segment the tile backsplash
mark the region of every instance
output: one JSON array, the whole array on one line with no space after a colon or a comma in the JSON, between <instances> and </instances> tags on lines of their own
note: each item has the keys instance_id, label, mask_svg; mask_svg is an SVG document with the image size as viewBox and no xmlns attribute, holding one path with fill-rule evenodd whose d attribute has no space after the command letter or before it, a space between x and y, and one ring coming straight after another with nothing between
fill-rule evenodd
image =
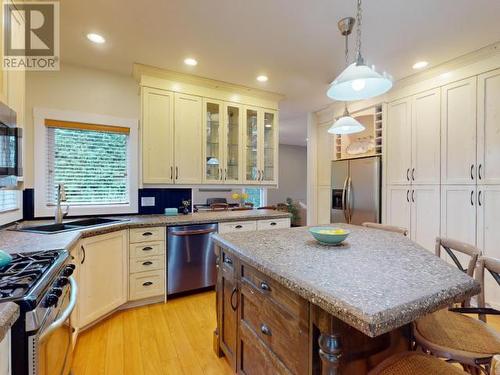
<instances>
[{"instance_id":1,"label":"tile backsplash","mask_svg":"<svg viewBox=\"0 0 500 375\"><path fill-rule=\"evenodd\" d=\"M138 206L139 210L139 214L163 214L165 208L179 208L181 205L183 200L192 200L192 190L184 188L144 188L139 190L138 198L139 200Z\"/></svg>"}]
</instances>

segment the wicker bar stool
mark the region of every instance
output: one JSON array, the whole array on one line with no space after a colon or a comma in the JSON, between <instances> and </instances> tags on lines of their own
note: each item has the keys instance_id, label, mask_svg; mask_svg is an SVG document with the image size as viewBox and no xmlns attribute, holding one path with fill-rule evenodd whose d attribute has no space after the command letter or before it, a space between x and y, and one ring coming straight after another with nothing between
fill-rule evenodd
<instances>
[{"instance_id":1,"label":"wicker bar stool","mask_svg":"<svg viewBox=\"0 0 500 375\"><path fill-rule=\"evenodd\" d=\"M418 346L438 357L461 363L465 370L472 374L489 374L492 357L500 352L500 333L485 323L486 315L500 315L500 311L485 306L484 278L485 270L489 271L500 286L500 260L486 257L480 257L476 274L476 280L481 284L481 291L478 301L478 307L462 307L442 310L428 315L414 322L413 334ZM481 320L464 315L462 313L478 314Z\"/></svg>"},{"instance_id":2,"label":"wicker bar stool","mask_svg":"<svg viewBox=\"0 0 500 375\"><path fill-rule=\"evenodd\" d=\"M370 375L448 375L466 375L467 373L456 367L444 361L429 355L419 352L403 352L387 358L375 368L368 373Z\"/></svg>"},{"instance_id":3,"label":"wicker bar stool","mask_svg":"<svg viewBox=\"0 0 500 375\"><path fill-rule=\"evenodd\" d=\"M370 222L365 222L361 224L362 226L370 228L383 230L403 234L401 235L407 236L408 232L409 231L405 228L394 226L376 223Z\"/></svg>"}]
</instances>

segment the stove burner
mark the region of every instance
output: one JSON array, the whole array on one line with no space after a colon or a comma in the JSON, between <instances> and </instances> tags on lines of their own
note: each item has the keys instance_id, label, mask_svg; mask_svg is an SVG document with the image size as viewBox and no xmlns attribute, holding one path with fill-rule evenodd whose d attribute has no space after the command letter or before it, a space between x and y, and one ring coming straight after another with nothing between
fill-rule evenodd
<instances>
[{"instance_id":1,"label":"stove burner","mask_svg":"<svg viewBox=\"0 0 500 375\"><path fill-rule=\"evenodd\" d=\"M8 265L0 268L0 300L6 298L13 298L23 297L27 292L40 278L44 272L53 264L60 254L58 251L49 251L45 252L21 253L14 254L12 262Z\"/></svg>"}]
</instances>

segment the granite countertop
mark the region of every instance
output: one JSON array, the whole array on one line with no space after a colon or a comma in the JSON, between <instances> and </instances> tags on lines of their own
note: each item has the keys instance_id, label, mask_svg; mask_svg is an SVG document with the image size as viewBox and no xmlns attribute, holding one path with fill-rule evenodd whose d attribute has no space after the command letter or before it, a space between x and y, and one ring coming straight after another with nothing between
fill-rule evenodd
<instances>
[{"instance_id":1,"label":"granite countertop","mask_svg":"<svg viewBox=\"0 0 500 375\"><path fill-rule=\"evenodd\" d=\"M10 328L15 323L19 316L19 309L18 305L12 302L0 303L0 342L2 341Z\"/></svg>"},{"instance_id":2,"label":"granite countertop","mask_svg":"<svg viewBox=\"0 0 500 375\"><path fill-rule=\"evenodd\" d=\"M256 232L246 232L214 235L214 241L241 259L317 306L369 336L374 337L390 331L413 321L422 316L480 292L479 284L468 276L402 235L389 232L344 224L335 225L351 230L351 234L341 246L326 246L316 242L305 227Z\"/></svg>"},{"instance_id":3,"label":"granite countertop","mask_svg":"<svg viewBox=\"0 0 500 375\"><path fill-rule=\"evenodd\" d=\"M15 228L16 226L9 227L0 231L0 249L10 253L51 250L58 249L69 249L80 239L123 229L158 226L165 226L228 222L251 220L259 220L285 218L290 218L290 213L272 210L244 210L242 211L211 211L194 213L186 215L171 216L159 215L141 215L115 216L111 218L125 220L121 222L95 227L89 227L84 229L51 234L42 234L16 231L11 229ZM49 224L53 222L52 220L39 220L35 221L24 221L17 225L18 228L36 225ZM66 223L77 219L77 218L65 220Z\"/></svg>"}]
</instances>

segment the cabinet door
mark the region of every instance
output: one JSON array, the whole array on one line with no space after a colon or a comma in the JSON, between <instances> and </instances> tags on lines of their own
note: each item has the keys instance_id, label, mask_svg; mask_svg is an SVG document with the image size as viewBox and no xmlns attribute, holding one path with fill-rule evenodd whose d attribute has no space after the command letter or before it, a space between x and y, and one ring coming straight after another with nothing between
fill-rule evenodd
<instances>
[{"instance_id":1,"label":"cabinet door","mask_svg":"<svg viewBox=\"0 0 500 375\"><path fill-rule=\"evenodd\" d=\"M229 184L240 183L242 180L243 165L242 161L243 157L242 153L243 117L242 107L234 104L225 104L225 127L224 134L225 140L224 145L225 149L224 166L224 182Z\"/></svg>"},{"instance_id":2,"label":"cabinet door","mask_svg":"<svg viewBox=\"0 0 500 375\"><path fill-rule=\"evenodd\" d=\"M442 153L441 164L441 171L442 175L441 180L443 184L475 184L476 172L476 77L456 82L446 86L442 87L442 118L441 149Z\"/></svg>"},{"instance_id":3,"label":"cabinet door","mask_svg":"<svg viewBox=\"0 0 500 375\"><path fill-rule=\"evenodd\" d=\"M440 185L414 185L412 190L411 197L412 204L411 209L411 239L428 250L434 253L436 237L440 236Z\"/></svg>"},{"instance_id":4,"label":"cabinet door","mask_svg":"<svg viewBox=\"0 0 500 375\"><path fill-rule=\"evenodd\" d=\"M142 92L142 166L143 183L148 184L169 183L173 183L173 150L174 146L173 139L173 121L174 117L173 102L173 93L167 91L143 87Z\"/></svg>"},{"instance_id":5,"label":"cabinet door","mask_svg":"<svg viewBox=\"0 0 500 375\"><path fill-rule=\"evenodd\" d=\"M332 165L332 161L334 158L334 142L335 140L332 134L328 133L328 129L330 128L331 124L324 124L318 126L317 146L316 154L317 162L317 184L320 186L332 186L332 178L331 173ZM308 178L305 175L304 178Z\"/></svg>"},{"instance_id":6,"label":"cabinet door","mask_svg":"<svg viewBox=\"0 0 500 375\"><path fill-rule=\"evenodd\" d=\"M387 135L388 139L387 148L387 172L388 184L408 184L410 180L411 164L411 98L406 98L388 104L388 124Z\"/></svg>"},{"instance_id":7,"label":"cabinet door","mask_svg":"<svg viewBox=\"0 0 500 375\"><path fill-rule=\"evenodd\" d=\"M500 242L500 232L499 228L500 218L500 186L496 185L477 185L478 194L477 217L477 247L483 251L484 255L495 258L500 259L500 249L498 245ZM486 302L494 306L500 306L500 291L497 284L487 271L485 274L485 284Z\"/></svg>"},{"instance_id":8,"label":"cabinet door","mask_svg":"<svg viewBox=\"0 0 500 375\"><path fill-rule=\"evenodd\" d=\"M500 69L478 76L478 125L477 129L478 143L477 142L478 183L485 184L500 184Z\"/></svg>"},{"instance_id":9,"label":"cabinet door","mask_svg":"<svg viewBox=\"0 0 500 375\"><path fill-rule=\"evenodd\" d=\"M203 178L204 182L214 184L223 183L223 173L224 169L223 152L223 126L224 122L223 117L223 106L222 102L205 99L203 101L203 122L204 126L203 133L203 149L204 153L203 162Z\"/></svg>"},{"instance_id":10,"label":"cabinet door","mask_svg":"<svg viewBox=\"0 0 500 375\"><path fill-rule=\"evenodd\" d=\"M83 254L79 272L80 287L79 310L79 326L82 327L100 318L126 302L127 298L127 238L126 231L120 231L88 238L83 241Z\"/></svg>"},{"instance_id":11,"label":"cabinet door","mask_svg":"<svg viewBox=\"0 0 500 375\"><path fill-rule=\"evenodd\" d=\"M263 124L261 132L261 136L262 138L260 156L261 164L260 168L261 174L261 181L265 184L277 184L278 179L277 175L278 171L278 115L277 111L263 110Z\"/></svg>"},{"instance_id":12,"label":"cabinet door","mask_svg":"<svg viewBox=\"0 0 500 375\"><path fill-rule=\"evenodd\" d=\"M414 184L439 184L440 180L440 134L441 112L441 98L440 89L428 91L413 97L412 102L412 170L410 174Z\"/></svg>"},{"instance_id":13,"label":"cabinet door","mask_svg":"<svg viewBox=\"0 0 500 375\"><path fill-rule=\"evenodd\" d=\"M200 97L175 93L175 122L174 135L175 145L174 150L175 172L175 184L199 184L202 180L202 101Z\"/></svg>"},{"instance_id":14,"label":"cabinet door","mask_svg":"<svg viewBox=\"0 0 500 375\"><path fill-rule=\"evenodd\" d=\"M393 185L387 187L387 224L401 227L410 230L411 218L411 185Z\"/></svg>"},{"instance_id":15,"label":"cabinet door","mask_svg":"<svg viewBox=\"0 0 500 375\"><path fill-rule=\"evenodd\" d=\"M476 187L464 185L441 185L441 236L450 238L474 245L476 244Z\"/></svg>"},{"instance_id":16,"label":"cabinet door","mask_svg":"<svg viewBox=\"0 0 500 375\"><path fill-rule=\"evenodd\" d=\"M260 174L259 151L261 139L259 136L259 123L261 123L261 113L257 108L247 107L245 110L245 115L244 146L245 169L244 174L244 182L248 184L255 184L260 183Z\"/></svg>"},{"instance_id":17,"label":"cabinet door","mask_svg":"<svg viewBox=\"0 0 500 375\"><path fill-rule=\"evenodd\" d=\"M217 291L220 295L216 297L219 302L219 321L218 323L220 339L220 346L233 370L236 370L236 355L237 343L238 321L237 306L239 298L236 280L236 258L221 251L221 257L219 261L219 269Z\"/></svg>"}]
</instances>

